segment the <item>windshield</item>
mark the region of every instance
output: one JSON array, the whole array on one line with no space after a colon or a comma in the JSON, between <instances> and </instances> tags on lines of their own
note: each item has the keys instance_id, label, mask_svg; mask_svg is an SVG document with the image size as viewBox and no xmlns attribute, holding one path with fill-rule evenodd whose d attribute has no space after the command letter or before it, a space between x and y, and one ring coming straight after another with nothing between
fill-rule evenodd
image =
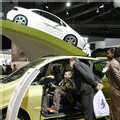
<instances>
[{"instance_id":1,"label":"windshield","mask_svg":"<svg viewBox=\"0 0 120 120\"><path fill-rule=\"evenodd\" d=\"M6 77L0 79L0 82L5 83L7 83L15 80L20 78L29 68L33 68L45 60L46 59L39 59L37 60L32 62L17 70L12 73Z\"/></svg>"}]
</instances>

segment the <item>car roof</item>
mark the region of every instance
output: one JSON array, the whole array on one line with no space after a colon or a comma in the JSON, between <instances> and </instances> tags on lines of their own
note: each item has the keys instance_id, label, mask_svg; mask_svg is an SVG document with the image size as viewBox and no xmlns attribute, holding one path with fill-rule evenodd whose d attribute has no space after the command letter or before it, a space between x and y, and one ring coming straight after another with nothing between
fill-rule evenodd
<instances>
[{"instance_id":1,"label":"car roof","mask_svg":"<svg viewBox=\"0 0 120 120\"><path fill-rule=\"evenodd\" d=\"M55 59L53 60L62 59L69 59L73 57L76 57L80 59L93 60L97 60L95 58L91 57L90 57L85 56L87 57L83 56L72 55L74 56L71 55L69 56L46 56L42 58L45 59Z\"/></svg>"},{"instance_id":2,"label":"car roof","mask_svg":"<svg viewBox=\"0 0 120 120\"><path fill-rule=\"evenodd\" d=\"M29 9L27 10L34 11L32 10L42 11L50 14L60 19L59 17L54 14L53 14L50 12L40 9L36 9L32 8L34 9Z\"/></svg>"},{"instance_id":3,"label":"car roof","mask_svg":"<svg viewBox=\"0 0 120 120\"><path fill-rule=\"evenodd\" d=\"M39 11L43 11L44 12L52 15L59 19L66 24L68 24L61 19L61 18L50 12L40 9L36 9L32 8L34 9L27 9L30 10L32 13L34 10Z\"/></svg>"},{"instance_id":4,"label":"car roof","mask_svg":"<svg viewBox=\"0 0 120 120\"><path fill-rule=\"evenodd\" d=\"M41 11L45 12L52 15L56 17L66 24L68 23L65 22L59 17L52 13L41 9L31 8L30 9L22 7L17 6L13 6L22 10L27 10L33 12L34 10Z\"/></svg>"},{"instance_id":5,"label":"car roof","mask_svg":"<svg viewBox=\"0 0 120 120\"><path fill-rule=\"evenodd\" d=\"M46 63L52 62L56 60L60 60L69 59L75 57L76 57L82 60L89 60L94 61L95 60L99 60L99 58L86 57L82 56L49 56L47 57L47 56L39 59L45 59L44 63L42 64L48 64ZM40 64L35 67L39 68L41 67L41 64Z\"/></svg>"},{"instance_id":6,"label":"car roof","mask_svg":"<svg viewBox=\"0 0 120 120\"><path fill-rule=\"evenodd\" d=\"M45 65L50 63L51 62L57 61L58 59L58 61L61 60L69 60L71 58L75 57L81 60L85 60L86 62L86 60L90 61L88 60L92 61L99 60L99 58L86 57L80 56L54 56L50 55L52 56L46 56L41 58L35 59L37 60L32 61L28 64L24 66L17 70L17 71L23 68L26 67L32 63L33 63L35 64L31 66L31 68L38 69L39 69ZM14 72L17 72L15 71L9 75L7 76L12 76L10 75L14 74ZM42 60L44 61L41 61Z\"/></svg>"}]
</instances>

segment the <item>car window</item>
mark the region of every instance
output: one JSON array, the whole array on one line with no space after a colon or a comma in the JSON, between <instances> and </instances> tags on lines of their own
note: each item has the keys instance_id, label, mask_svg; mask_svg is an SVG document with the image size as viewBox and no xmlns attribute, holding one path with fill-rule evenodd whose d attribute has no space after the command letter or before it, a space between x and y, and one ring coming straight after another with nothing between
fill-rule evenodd
<instances>
[{"instance_id":1,"label":"car window","mask_svg":"<svg viewBox=\"0 0 120 120\"><path fill-rule=\"evenodd\" d=\"M66 26L66 24L65 23L61 21L61 23L65 28Z\"/></svg>"},{"instance_id":2,"label":"car window","mask_svg":"<svg viewBox=\"0 0 120 120\"><path fill-rule=\"evenodd\" d=\"M33 10L32 12L37 13L35 14L42 15L40 14L41 12L37 10Z\"/></svg>"},{"instance_id":3,"label":"car window","mask_svg":"<svg viewBox=\"0 0 120 120\"><path fill-rule=\"evenodd\" d=\"M58 24L61 25L61 20L55 16L44 11L39 11L35 10L32 12L36 12L35 13L40 15ZM64 25L65 25L65 24L64 23Z\"/></svg>"},{"instance_id":4,"label":"car window","mask_svg":"<svg viewBox=\"0 0 120 120\"><path fill-rule=\"evenodd\" d=\"M98 48L92 51L91 54L92 57L106 57L107 55L107 51L112 48L120 48L118 47L109 47L107 48Z\"/></svg>"},{"instance_id":5,"label":"car window","mask_svg":"<svg viewBox=\"0 0 120 120\"><path fill-rule=\"evenodd\" d=\"M95 62L93 66L93 71L99 78L103 78L104 74L103 72L102 74L103 69L106 65L107 64L107 60L105 61L103 61Z\"/></svg>"},{"instance_id":6,"label":"car window","mask_svg":"<svg viewBox=\"0 0 120 120\"><path fill-rule=\"evenodd\" d=\"M21 68L15 71L8 76L4 78L1 79L3 83L7 83L18 79L21 77L22 77L22 76L29 68L33 68L37 65L44 61L46 59L40 59L38 60L37 60L28 64L25 66L24 66Z\"/></svg>"},{"instance_id":7,"label":"car window","mask_svg":"<svg viewBox=\"0 0 120 120\"><path fill-rule=\"evenodd\" d=\"M61 25L60 19L59 19L56 17L48 13L41 11L41 15L48 19L57 23Z\"/></svg>"},{"instance_id":8,"label":"car window","mask_svg":"<svg viewBox=\"0 0 120 120\"><path fill-rule=\"evenodd\" d=\"M40 72L37 76L33 81L31 84L32 85L39 85L40 84L40 80L44 77L46 76L46 74L49 64L46 65L40 68Z\"/></svg>"},{"instance_id":9,"label":"car window","mask_svg":"<svg viewBox=\"0 0 120 120\"><path fill-rule=\"evenodd\" d=\"M65 59L63 60L59 60L52 62L49 69L53 68L52 69L54 68L52 67L57 65L59 68L63 79L65 71L67 71L71 70L71 68L69 64L69 60L71 59ZM84 59L78 59L82 62L83 62L89 66L90 66L90 62L92 61Z\"/></svg>"},{"instance_id":10,"label":"car window","mask_svg":"<svg viewBox=\"0 0 120 120\"><path fill-rule=\"evenodd\" d=\"M66 66L69 65L69 59L64 59L64 60L58 60L51 63L52 69L54 70L54 72L56 72L54 68L57 66L58 69L56 70L59 71L60 74L61 74L61 78L63 78L65 70L66 71ZM58 70L59 69L59 70Z\"/></svg>"},{"instance_id":11,"label":"car window","mask_svg":"<svg viewBox=\"0 0 120 120\"><path fill-rule=\"evenodd\" d=\"M94 57L106 57L106 54L109 48L98 48L100 49L96 49L91 52L91 56Z\"/></svg>"},{"instance_id":12,"label":"car window","mask_svg":"<svg viewBox=\"0 0 120 120\"><path fill-rule=\"evenodd\" d=\"M44 86L49 85L50 81L51 82L57 85L62 79L63 77L63 73L65 69L67 63L68 65L69 63L67 59L67 61L65 60L57 60L53 62L51 62L43 67L41 69L40 67L40 72L33 82L32 81L32 85L40 85L38 84L42 85L46 85ZM54 77L51 77L52 76Z\"/></svg>"}]
</instances>

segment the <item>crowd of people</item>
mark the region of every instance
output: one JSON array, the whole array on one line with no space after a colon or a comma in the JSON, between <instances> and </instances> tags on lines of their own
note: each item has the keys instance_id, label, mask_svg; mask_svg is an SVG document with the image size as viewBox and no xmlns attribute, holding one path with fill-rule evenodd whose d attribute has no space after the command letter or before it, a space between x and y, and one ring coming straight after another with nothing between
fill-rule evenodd
<instances>
[{"instance_id":1,"label":"crowd of people","mask_svg":"<svg viewBox=\"0 0 120 120\"><path fill-rule=\"evenodd\" d=\"M8 75L17 69L16 64L13 65L13 67L9 64L3 64L2 67L2 74L4 75Z\"/></svg>"}]
</instances>

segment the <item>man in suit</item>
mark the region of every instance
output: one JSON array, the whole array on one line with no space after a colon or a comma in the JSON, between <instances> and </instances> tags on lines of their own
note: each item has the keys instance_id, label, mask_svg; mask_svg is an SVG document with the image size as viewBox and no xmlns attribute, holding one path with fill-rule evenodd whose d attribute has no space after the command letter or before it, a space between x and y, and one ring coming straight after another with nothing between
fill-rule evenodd
<instances>
[{"instance_id":1,"label":"man in suit","mask_svg":"<svg viewBox=\"0 0 120 120\"><path fill-rule=\"evenodd\" d=\"M72 76L74 80L74 82L76 86L76 94L78 95L79 101L80 102L82 106L82 110L83 116L85 120L95 120L95 118L93 110L93 98L96 91L97 90L104 88L103 87L103 85L102 85L96 80L97 78L93 73L91 69L90 70L89 66L84 63L79 61L77 58L74 57L70 59L70 66L73 70L73 76Z\"/></svg>"}]
</instances>

